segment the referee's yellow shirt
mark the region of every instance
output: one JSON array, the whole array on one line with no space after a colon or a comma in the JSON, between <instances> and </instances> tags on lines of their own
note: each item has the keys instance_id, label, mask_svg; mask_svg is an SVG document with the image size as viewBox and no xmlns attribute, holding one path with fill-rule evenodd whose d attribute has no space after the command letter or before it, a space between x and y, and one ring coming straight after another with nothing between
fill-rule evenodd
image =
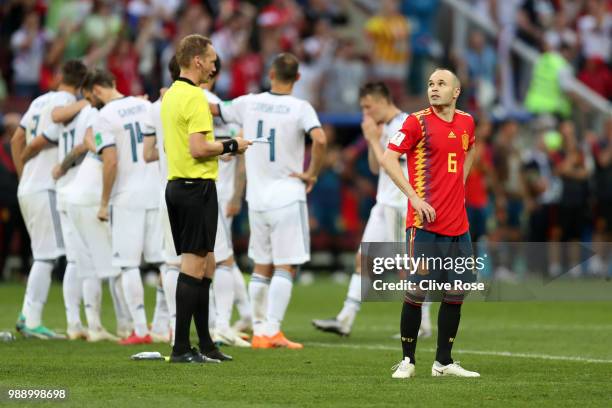
<instances>
[{"instance_id":1,"label":"referee's yellow shirt","mask_svg":"<svg viewBox=\"0 0 612 408\"><path fill-rule=\"evenodd\" d=\"M204 133L208 142L214 142L213 120L206 97L203 90L188 80L181 78L172 84L163 96L161 106L161 117L164 135L164 146L167 157L168 167L168 180L183 178L192 179L209 179L216 180L218 173L218 157L214 157L203 159L196 159L191 156L189 148L189 135L195 133Z\"/></svg>"}]
</instances>

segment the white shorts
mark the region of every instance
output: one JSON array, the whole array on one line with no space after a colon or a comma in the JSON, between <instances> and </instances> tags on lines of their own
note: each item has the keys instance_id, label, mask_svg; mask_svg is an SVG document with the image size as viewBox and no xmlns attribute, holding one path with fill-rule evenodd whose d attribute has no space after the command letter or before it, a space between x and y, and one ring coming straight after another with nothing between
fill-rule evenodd
<instances>
[{"instance_id":1,"label":"white shorts","mask_svg":"<svg viewBox=\"0 0 612 408\"><path fill-rule=\"evenodd\" d=\"M53 260L64 254L64 244L62 235L60 218L56 208L56 193L52 189L25 195L18 197L20 208L30 237L33 256L34 260Z\"/></svg>"},{"instance_id":2,"label":"white shorts","mask_svg":"<svg viewBox=\"0 0 612 408\"><path fill-rule=\"evenodd\" d=\"M77 241L79 245L76 256L77 272L79 277L84 278L96 277L100 279L117 276L120 272L120 268L112 266L111 261L112 257L111 234L109 223L100 221L96 218L100 206L91 206L71 205L66 205L68 215L76 231Z\"/></svg>"},{"instance_id":3,"label":"white shorts","mask_svg":"<svg viewBox=\"0 0 612 408\"><path fill-rule=\"evenodd\" d=\"M377 203L372 209L363 234L362 242L397 242L404 243L406 234L405 211L388 205Z\"/></svg>"},{"instance_id":4,"label":"white shorts","mask_svg":"<svg viewBox=\"0 0 612 408\"><path fill-rule=\"evenodd\" d=\"M59 212L61 227L65 250L66 258L67 262L76 262L78 251L83 250L83 244L80 240L75 226L70 216L66 210L66 205L63 205L61 210Z\"/></svg>"},{"instance_id":5,"label":"white shorts","mask_svg":"<svg viewBox=\"0 0 612 408\"><path fill-rule=\"evenodd\" d=\"M266 211L249 210L250 237L248 255L256 264L293 265L300 265L310 260L310 242L307 207L305 202L295 202L282 208Z\"/></svg>"},{"instance_id":6,"label":"white shorts","mask_svg":"<svg viewBox=\"0 0 612 408\"><path fill-rule=\"evenodd\" d=\"M168 213L164 200L163 206L161 204L158 213L159 220L158 222L160 226L162 234L162 257L164 262L168 264L177 265L181 265L181 256L176 253Z\"/></svg>"},{"instance_id":7,"label":"white shorts","mask_svg":"<svg viewBox=\"0 0 612 408\"><path fill-rule=\"evenodd\" d=\"M231 226L233 217L227 217L226 215L227 201L219 202L218 221L215 242L214 252L215 262L222 262L233 256L233 248Z\"/></svg>"},{"instance_id":8,"label":"white shorts","mask_svg":"<svg viewBox=\"0 0 612 408\"><path fill-rule=\"evenodd\" d=\"M140 266L143 258L146 263L163 263L162 250L163 238L157 209L135 209L112 205L110 209L110 215L112 246L112 265L124 268L136 268Z\"/></svg>"}]
</instances>

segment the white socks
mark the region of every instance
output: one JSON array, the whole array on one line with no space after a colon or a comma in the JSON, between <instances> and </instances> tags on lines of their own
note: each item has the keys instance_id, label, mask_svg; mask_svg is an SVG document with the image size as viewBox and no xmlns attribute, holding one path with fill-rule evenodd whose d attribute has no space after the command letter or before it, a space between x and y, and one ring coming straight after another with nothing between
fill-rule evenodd
<instances>
[{"instance_id":1,"label":"white socks","mask_svg":"<svg viewBox=\"0 0 612 408\"><path fill-rule=\"evenodd\" d=\"M350 328L352 325L360 308L361 300L361 275L354 273L351 277L346 299L343 307L341 311L337 316L337 320L341 322Z\"/></svg>"},{"instance_id":2,"label":"white socks","mask_svg":"<svg viewBox=\"0 0 612 408\"><path fill-rule=\"evenodd\" d=\"M176 291L178 276L180 272L179 266L163 264L161 268L162 283L169 315L169 323L172 335L171 344L172 346L174 343L174 331L176 323Z\"/></svg>"},{"instance_id":3,"label":"white socks","mask_svg":"<svg viewBox=\"0 0 612 408\"><path fill-rule=\"evenodd\" d=\"M270 278L254 273L252 273L248 288L249 296L252 307L253 327L253 336L261 336L265 334L265 326L268 297L268 293L270 285Z\"/></svg>"},{"instance_id":4,"label":"white socks","mask_svg":"<svg viewBox=\"0 0 612 408\"><path fill-rule=\"evenodd\" d=\"M234 278L232 268L225 265L218 265L216 269L212 287L213 287L215 311L215 328L218 330L228 330L230 327L230 322L234 298Z\"/></svg>"},{"instance_id":5,"label":"white socks","mask_svg":"<svg viewBox=\"0 0 612 408\"><path fill-rule=\"evenodd\" d=\"M82 279L78 276L76 264L73 262L68 262L65 271L63 282L63 292L68 328L81 327L80 312L80 305L82 296L83 284Z\"/></svg>"},{"instance_id":6,"label":"white socks","mask_svg":"<svg viewBox=\"0 0 612 408\"><path fill-rule=\"evenodd\" d=\"M170 317L167 305L163 288L161 282L156 289L156 302L151 329L152 332L165 336L169 333L170 325ZM161 279L161 272L160 277Z\"/></svg>"},{"instance_id":7,"label":"white socks","mask_svg":"<svg viewBox=\"0 0 612 408\"><path fill-rule=\"evenodd\" d=\"M132 329L132 325L131 318L125 298L123 290L121 275L109 278L109 288L116 316L117 330L119 332L124 331L129 333Z\"/></svg>"},{"instance_id":8,"label":"white socks","mask_svg":"<svg viewBox=\"0 0 612 408\"><path fill-rule=\"evenodd\" d=\"M267 310L266 317L266 336L273 336L278 333L290 300L293 284L293 278L291 273L282 269L276 269L270 283L269 289Z\"/></svg>"},{"instance_id":9,"label":"white socks","mask_svg":"<svg viewBox=\"0 0 612 408\"><path fill-rule=\"evenodd\" d=\"M421 311L421 327L422 329L427 331L431 331L431 323L430 314L431 302L425 302L422 304Z\"/></svg>"},{"instance_id":10,"label":"white socks","mask_svg":"<svg viewBox=\"0 0 612 408\"><path fill-rule=\"evenodd\" d=\"M129 269L122 269L121 276L123 291L128 308L130 314L134 323L134 330L136 335L140 337L146 336L148 333L144 302L144 290L139 269L137 268L133 268Z\"/></svg>"},{"instance_id":11,"label":"white socks","mask_svg":"<svg viewBox=\"0 0 612 408\"><path fill-rule=\"evenodd\" d=\"M26 320L25 321L26 326L30 328L35 328L41 325L43 307L46 302L51 282L51 276L53 265L53 261L34 261L28 277L22 312Z\"/></svg>"},{"instance_id":12,"label":"white socks","mask_svg":"<svg viewBox=\"0 0 612 408\"><path fill-rule=\"evenodd\" d=\"M102 326L100 314L102 295L102 289L101 280L97 278L85 278L83 281L83 298L85 309L85 313L87 321L88 329L94 331L100 330Z\"/></svg>"},{"instance_id":13,"label":"white socks","mask_svg":"<svg viewBox=\"0 0 612 408\"><path fill-rule=\"evenodd\" d=\"M234 304L235 304L241 319L242 320L251 322L252 316L251 306L249 301L248 296L246 285L242 274L236 263L232 268L232 272L234 284Z\"/></svg>"}]
</instances>

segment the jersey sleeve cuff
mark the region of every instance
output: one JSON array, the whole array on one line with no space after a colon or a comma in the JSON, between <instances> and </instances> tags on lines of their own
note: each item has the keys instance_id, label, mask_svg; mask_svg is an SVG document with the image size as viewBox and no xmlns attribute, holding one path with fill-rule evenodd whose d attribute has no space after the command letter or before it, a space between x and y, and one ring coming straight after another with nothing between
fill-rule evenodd
<instances>
[{"instance_id":1,"label":"jersey sleeve cuff","mask_svg":"<svg viewBox=\"0 0 612 408\"><path fill-rule=\"evenodd\" d=\"M403 154L405 153L404 149L403 149L399 146L397 146L391 143L390 142L387 146L387 148L398 153L402 153Z\"/></svg>"},{"instance_id":2,"label":"jersey sleeve cuff","mask_svg":"<svg viewBox=\"0 0 612 408\"><path fill-rule=\"evenodd\" d=\"M48 142L54 145L58 145L58 141L54 140L50 138L43 132L42 135Z\"/></svg>"},{"instance_id":3,"label":"jersey sleeve cuff","mask_svg":"<svg viewBox=\"0 0 612 408\"><path fill-rule=\"evenodd\" d=\"M115 147L116 145L117 144L114 143L110 144L102 146L98 149L97 150L97 154L101 155L104 149L111 147Z\"/></svg>"},{"instance_id":4,"label":"jersey sleeve cuff","mask_svg":"<svg viewBox=\"0 0 612 408\"><path fill-rule=\"evenodd\" d=\"M315 125L317 126L312 126L311 128L307 130L306 134L309 136L310 136L310 133L314 130L318 128L322 128L322 126L320 125Z\"/></svg>"}]
</instances>

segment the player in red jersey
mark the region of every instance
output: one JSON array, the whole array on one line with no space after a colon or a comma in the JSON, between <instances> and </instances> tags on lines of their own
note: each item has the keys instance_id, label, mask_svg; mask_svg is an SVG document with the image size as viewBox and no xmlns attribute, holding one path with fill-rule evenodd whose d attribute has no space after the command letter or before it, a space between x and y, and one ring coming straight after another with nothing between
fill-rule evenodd
<instances>
[{"instance_id":1,"label":"player in red jersey","mask_svg":"<svg viewBox=\"0 0 612 408\"><path fill-rule=\"evenodd\" d=\"M421 319L421 306L427 295L427 284L434 281L438 283L473 282L475 278L473 267L459 268L459 261L473 260L473 256L465 204L465 182L474 157L474 119L468 114L456 109L456 102L461 90L459 80L452 71L437 68L430 77L428 83L428 96L431 107L409 116L398 133L390 139L382 164L393 181L408 198L407 227L408 250L411 256L434 260L451 258L454 262L450 265L433 262L410 276L410 281L415 282L415 289L407 291L401 317L401 336L403 357L392 377L397 378L409 378L415 375L415 352L418 332ZM479 377L478 373L466 370L452 360L451 351L459 326L461 305L466 292L462 290L448 289L441 292L441 303L438 320L438 334L436 359L432 367L432 376ZM404 177L399 159L406 153L409 178Z\"/></svg>"}]
</instances>

